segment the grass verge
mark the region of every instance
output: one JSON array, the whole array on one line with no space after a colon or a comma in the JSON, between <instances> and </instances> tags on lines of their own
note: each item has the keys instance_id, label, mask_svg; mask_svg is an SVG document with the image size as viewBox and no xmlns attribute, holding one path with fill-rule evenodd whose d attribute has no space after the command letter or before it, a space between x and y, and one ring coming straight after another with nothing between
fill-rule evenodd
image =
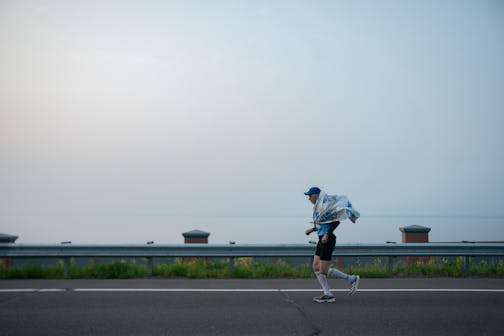
<instances>
[{"instance_id":1,"label":"grass verge","mask_svg":"<svg viewBox=\"0 0 504 336\"><path fill-rule=\"evenodd\" d=\"M254 262L252 258L237 258L232 265L229 260L220 262L202 259L189 259L179 258L170 264L155 264L153 268L153 276L164 278L182 277L189 278L246 278L250 279L267 278L310 278L314 276L309 264L295 266L283 261L273 263L259 262ZM454 260L438 260L432 259L426 262L402 263L394 264L391 268L378 258L373 264L361 265L357 264L350 267L342 268L344 272L351 274L359 274L364 278L412 277L461 277L465 276L482 277L504 277L504 260L494 263L483 261L479 263L472 263L465 270L463 266L463 258L458 258ZM148 268L146 262L141 263L122 261L105 263L91 262L85 265L77 265L73 262L69 263L68 278L75 279L79 278L92 279L113 279L142 278L148 276ZM17 266L9 267L0 265L0 279L64 279L64 270L63 261L56 264L47 266L35 265Z\"/></svg>"}]
</instances>

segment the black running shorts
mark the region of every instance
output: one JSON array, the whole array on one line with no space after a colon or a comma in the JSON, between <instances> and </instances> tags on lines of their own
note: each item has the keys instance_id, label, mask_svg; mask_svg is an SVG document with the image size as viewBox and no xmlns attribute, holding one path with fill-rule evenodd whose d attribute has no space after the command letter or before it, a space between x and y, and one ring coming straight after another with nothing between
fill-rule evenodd
<instances>
[{"instance_id":1,"label":"black running shorts","mask_svg":"<svg viewBox=\"0 0 504 336\"><path fill-rule=\"evenodd\" d=\"M329 235L328 233L328 240L326 243L322 243L322 237L324 236L319 236L319 241L317 245L315 255L319 256L320 260L329 261L331 260L335 245L336 241L336 237L334 234L330 233Z\"/></svg>"}]
</instances>

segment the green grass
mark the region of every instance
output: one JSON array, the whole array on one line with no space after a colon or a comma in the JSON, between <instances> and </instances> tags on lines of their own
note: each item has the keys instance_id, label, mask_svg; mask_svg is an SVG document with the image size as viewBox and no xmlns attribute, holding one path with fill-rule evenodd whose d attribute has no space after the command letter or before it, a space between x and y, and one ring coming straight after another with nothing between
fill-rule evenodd
<instances>
[{"instance_id":1,"label":"green grass","mask_svg":"<svg viewBox=\"0 0 504 336\"><path fill-rule=\"evenodd\" d=\"M71 263L69 269L69 278L85 278L108 279L116 279L139 278L146 277L148 273L147 265L143 264L138 265L134 262L128 262L124 261L105 263L99 263L94 261L86 265L75 265L75 263Z\"/></svg>"},{"instance_id":2,"label":"green grass","mask_svg":"<svg viewBox=\"0 0 504 336\"><path fill-rule=\"evenodd\" d=\"M202 259L185 260L178 257L173 264L162 264L154 265L153 270L153 276L156 276L166 278L175 277L198 278L226 278L230 277L229 267L229 263L225 262L219 262L209 261Z\"/></svg>"},{"instance_id":3,"label":"green grass","mask_svg":"<svg viewBox=\"0 0 504 336\"><path fill-rule=\"evenodd\" d=\"M59 263L55 265L46 266L36 265L30 265L15 267L10 267L0 266L0 279L60 279L64 278L63 265Z\"/></svg>"},{"instance_id":4,"label":"green grass","mask_svg":"<svg viewBox=\"0 0 504 336\"><path fill-rule=\"evenodd\" d=\"M378 259L372 264L362 265L358 262L352 266L344 268L344 272L350 274L358 274L364 278L386 278L391 276L388 271L386 264L380 259Z\"/></svg>"},{"instance_id":5,"label":"green grass","mask_svg":"<svg viewBox=\"0 0 504 336\"><path fill-rule=\"evenodd\" d=\"M313 276L313 273L310 269L310 265L293 266L281 260L274 263L253 262L252 258L238 258L235 263L232 274L233 278L250 278L254 279L261 278L308 278Z\"/></svg>"},{"instance_id":6,"label":"green grass","mask_svg":"<svg viewBox=\"0 0 504 336\"><path fill-rule=\"evenodd\" d=\"M394 275L401 277L408 276L435 277L461 277L465 276L484 277L504 277L504 261L502 260L497 263L489 263L485 261L481 261L480 263L470 263L469 267L464 271L463 258L460 257L455 260L450 261L446 259L436 260L433 258L429 261L425 263L420 262L409 264L399 264L394 266Z\"/></svg>"},{"instance_id":7,"label":"green grass","mask_svg":"<svg viewBox=\"0 0 504 336\"><path fill-rule=\"evenodd\" d=\"M190 260L179 259L172 264L165 264L155 265L153 271L153 275L166 278L173 277L202 278L298 278L309 277L313 274L309 269L308 265L298 266L292 266L282 261L274 263L252 262L252 258L237 258L232 268L229 261L225 261L217 262L198 259Z\"/></svg>"},{"instance_id":8,"label":"green grass","mask_svg":"<svg viewBox=\"0 0 504 336\"><path fill-rule=\"evenodd\" d=\"M309 264L294 266L281 260L275 263L261 262L256 262L251 258L236 258L232 268L228 259L220 262L202 259L177 258L173 264L155 264L153 268L153 277L172 278L178 277L191 278L246 278L250 279L271 278L310 278L314 276ZM352 266L343 268L344 273L359 274L364 278L411 277L462 277L466 276L479 277L504 277L504 260L494 263L485 262L473 263L464 271L462 258L451 260L444 259L438 260L432 258L426 262L404 263L395 263L389 271L388 265L382 259L378 259L372 264L362 265L358 262ZM148 276L148 269L145 261L139 263L135 262L119 261L100 263L93 261L85 265L77 265L71 260L68 271L68 278L75 279L81 278L90 279L113 279L142 278ZM48 266L34 265L8 267L0 265L0 279L64 279L64 272L63 261Z\"/></svg>"},{"instance_id":9,"label":"green grass","mask_svg":"<svg viewBox=\"0 0 504 336\"><path fill-rule=\"evenodd\" d=\"M76 265L72 261L69 266L69 278L75 279L80 278L108 279L125 278L135 278L146 277L148 273L146 265L138 265L135 263L123 261L105 263L91 262L86 265ZM0 279L65 279L63 262L61 261L53 265L44 266L40 265L30 265L10 267L0 266Z\"/></svg>"},{"instance_id":10,"label":"green grass","mask_svg":"<svg viewBox=\"0 0 504 336\"><path fill-rule=\"evenodd\" d=\"M387 265L383 259L377 259L372 265L361 266L358 264L352 267L346 268L346 271L351 274L359 274L363 277L368 278L407 277L462 277L466 276L475 277L504 277L504 259L496 263L489 263L483 260L479 263L470 263L468 268L464 271L464 261L462 257L453 260L444 259L438 260L431 258L425 261L420 261L409 263L404 262L396 263L392 266L391 272L389 272Z\"/></svg>"}]
</instances>

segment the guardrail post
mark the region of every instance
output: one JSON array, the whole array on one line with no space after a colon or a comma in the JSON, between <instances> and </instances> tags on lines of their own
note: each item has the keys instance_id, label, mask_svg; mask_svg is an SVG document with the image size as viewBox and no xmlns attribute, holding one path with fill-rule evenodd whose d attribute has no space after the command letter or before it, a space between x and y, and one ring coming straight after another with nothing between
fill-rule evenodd
<instances>
[{"instance_id":1,"label":"guardrail post","mask_svg":"<svg viewBox=\"0 0 504 336\"><path fill-rule=\"evenodd\" d=\"M148 276L150 276L150 278L153 274L153 257L149 257L145 258L147 259L147 268Z\"/></svg>"},{"instance_id":2,"label":"guardrail post","mask_svg":"<svg viewBox=\"0 0 504 336\"><path fill-rule=\"evenodd\" d=\"M230 257L230 258L229 270L231 277L234 271L235 257Z\"/></svg>"},{"instance_id":3,"label":"guardrail post","mask_svg":"<svg viewBox=\"0 0 504 336\"><path fill-rule=\"evenodd\" d=\"M462 257L462 268L463 276L466 277L469 275L469 268L470 260L470 256L465 255L463 256Z\"/></svg>"},{"instance_id":4,"label":"guardrail post","mask_svg":"<svg viewBox=\"0 0 504 336\"><path fill-rule=\"evenodd\" d=\"M388 256L387 259L387 274L388 276L392 276L393 272L393 266L395 258L395 256Z\"/></svg>"},{"instance_id":5,"label":"guardrail post","mask_svg":"<svg viewBox=\"0 0 504 336\"><path fill-rule=\"evenodd\" d=\"M70 257L64 257L63 260L63 272L64 278L68 278L69 276L69 271Z\"/></svg>"}]
</instances>

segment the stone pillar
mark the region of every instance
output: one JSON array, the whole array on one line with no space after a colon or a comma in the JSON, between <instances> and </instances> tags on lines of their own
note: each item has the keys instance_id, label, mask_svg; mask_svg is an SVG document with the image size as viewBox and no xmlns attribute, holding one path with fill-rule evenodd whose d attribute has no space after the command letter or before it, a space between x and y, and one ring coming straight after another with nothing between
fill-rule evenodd
<instances>
[{"instance_id":1,"label":"stone pillar","mask_svg":"<svg viewBox=\"0 0 504 336\"><path fill-rule=\"evenodd\" d=\"M199 230L193 230L188 232L182 233L182 234L184 238L184 244L208 244L208 238L210 234L211 233ZM198 259L199 258L187 257L183 257L183 261L184 260L188 262L193 261ZM201 259L205 260L209 260L208 256Z\"/></svg>"},{"instance_id":2,"label":"stone pillar","mask_svg":"<svg viewBox=\"0 0 504 336\"><path fill-rule=\"evenodd\" d=\"M429 243L429 236L430 228L418 225L410 225L412 226L403 227L399 228L402 233L402 243ZM412 263L425 263L429 262L430 258L428 257L415 257L411 256L409 257L405 257L405 262L409 264Z\"/></svg>"},{"instance_id":3,"label":"stone pillar","mask_svg":"<svg viewBox=\"0 0 504 336\"><path fill-rule=\"evenodd\" d=\"M401 226L400 230L402 233L402 242L405 243L428 243L429 241L429 233L431 229L430 228L417 225L410 225L412 226L402 227Z\"/></svg>"},{"instance_id":4,"label":"stone pillar","mask_svg":"<svg viewBox=\"0 0 504 336\"><path fill-rule=\"evenodd\" d=\"M211 233L199 230L191 230L193 231L186 232L182 234L184 238L184 243L187 244L208 244L208 238L210 234Z\"/></svg>"}]
</instances>

